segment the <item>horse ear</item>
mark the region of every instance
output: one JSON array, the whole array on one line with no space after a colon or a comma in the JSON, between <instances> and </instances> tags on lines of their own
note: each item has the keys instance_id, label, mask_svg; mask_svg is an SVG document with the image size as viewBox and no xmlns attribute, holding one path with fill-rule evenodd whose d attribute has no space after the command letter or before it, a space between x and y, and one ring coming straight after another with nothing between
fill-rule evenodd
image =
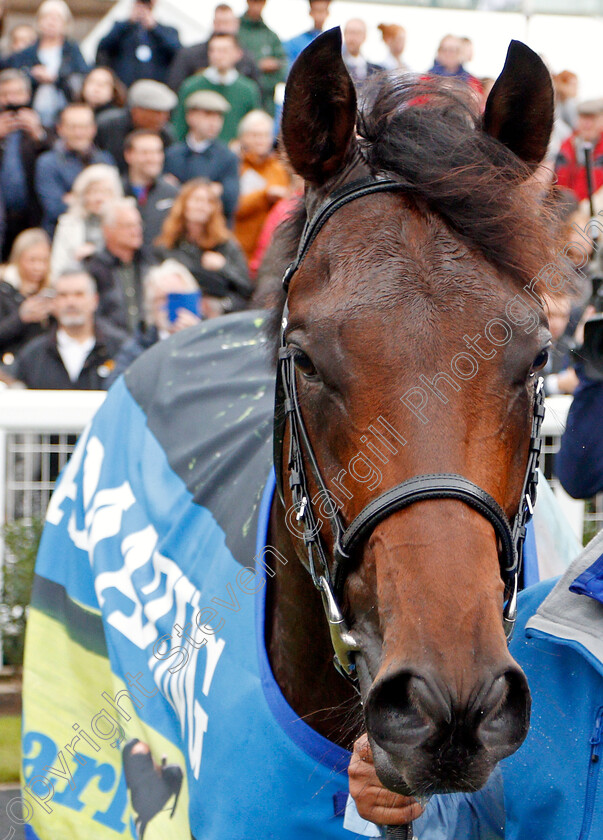
<instances>
[{"instance_id":1,"label":"horse ear","mask_svg":"<svg viewBox=\"0 0 603 840\"><path fill-rule=\"evenodd\" d=\"M307 181L314 185L319 186L343 169L352 151L352 145L355 141L355 128L357 103L355 89L341 55L342 40L340 28L334 28L319 36L304 50L295 62L290 72L286 87L282 119L282 139L289 159L295 171Z\"/></svg>"},{"instance_id":2,"label":"horse ear","mask_svg":"<svg viewBox=\"0 0 603 840\"><path fill-rule=\"evenodd\" d=\"M509 46L504 67L488 97L483 118L483 127L486 132L500 141L530 166L535 169L546 155L554 120L554 93L550 74L540 57L522 42L512 40Z\"/></svg>"}]
</instances>

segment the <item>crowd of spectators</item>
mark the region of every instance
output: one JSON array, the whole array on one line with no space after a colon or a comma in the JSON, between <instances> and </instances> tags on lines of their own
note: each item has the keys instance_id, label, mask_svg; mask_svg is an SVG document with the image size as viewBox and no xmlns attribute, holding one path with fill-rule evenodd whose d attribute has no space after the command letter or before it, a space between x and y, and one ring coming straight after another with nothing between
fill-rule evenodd
<instances>
[{"instance_id":1,"label":"crowd of spectators","mask_svg":"<svg viewBox=\"0 0 603 840\"><path fill-rule=\"evenodd\" d=\"M177 28L156 21L153 0L133 0L128 19L117 21L98 43L95 66L89 66L72 36L72 15L65 0L43 0L33 25L19 24L8 34L6 51L0 62L0 242L3 264L0 273L0 377L19 380L31 387L106 387L122 364L155 341L196 322L249 306L276 225L291 212L303 187L276 150L283 83L294 60L327 26L332 0L309 0L310 29L283 43L262 19L266 0L249 0L241 18L224 2L215 7L208 41L183 48ZM603 101L579 102L576 76L566 70L555 77L557 104L555 130L547 162L538 176L545 182L555 176L567 194L562 215L568 227L582 218L587 191L583 149L592 148L595 191L603 187ZM474 56L471 40L448 34L441 39L431 68L409 68L405 60L406 30L396 23L379 24L385 56L379 65L364 53L368 29L366 21L352 18L343 25L343 58L361 97L365 81L382 70L427 73L470 86L481 108L494 80L474 77L466 68ZM572 390L577 385L565 351L588 297L588 283L583 281L578 299L556 303L565 322L554 332L561 342L547 383L551 390ZM185 294L188 308L173 309L172 297ZM584 277L578 255L576 276Z\"/></svg>"}]
</instances>

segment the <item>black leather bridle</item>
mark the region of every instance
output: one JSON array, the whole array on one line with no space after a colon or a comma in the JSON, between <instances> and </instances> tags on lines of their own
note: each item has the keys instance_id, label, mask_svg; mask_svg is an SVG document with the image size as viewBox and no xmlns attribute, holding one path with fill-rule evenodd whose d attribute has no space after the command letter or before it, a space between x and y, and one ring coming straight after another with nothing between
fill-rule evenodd
<instances>
[{"instance_id":1,"label":"black leather bridle","mask_svg":"<svg viewBox=\"0 0 603 840\"><path fill-rule=\"evenodd\" d=\"M346 575L357 549L369 536L376 526L392 514L414 503L430 499L457 499L476 510L492 524L498 539L501 574L505 587L503 623L507 639L511 638L516 618L518 584L527 524L532 516L536 495L540 446L539 432L544 414L543 379L535 379L533 413L528 460L519 508L511 524L502 508L492 496L467 478L453 473L438 473L414 476L386 491L373 500L345 527L323 479L304 423L298 398L294 357L296 351L287 345L288 305L285 301L281 325L276 388L274 434L274 461L278 493L284 505L283 474L288 474L293 505L307 551L309 570L315 586L320 590L333 644L335 666L348 678L355 679L354 652L360 649L346 626L340 607ZM323 226L340 208L357 199L373 193L403 191L405 186L392 180L368 177L347 184L330 195L304 227L296 258L288 267L283 278L283 288L287 293L291 280ZM334 543L332 563L330 568L320 534L322 521L318 520L310 496L306 475L306 463L318 488L323 514L329 523ZM283 463L283 448L287 420L290 428L289 447L286 469Z\"/></svg>"}]
</instances>

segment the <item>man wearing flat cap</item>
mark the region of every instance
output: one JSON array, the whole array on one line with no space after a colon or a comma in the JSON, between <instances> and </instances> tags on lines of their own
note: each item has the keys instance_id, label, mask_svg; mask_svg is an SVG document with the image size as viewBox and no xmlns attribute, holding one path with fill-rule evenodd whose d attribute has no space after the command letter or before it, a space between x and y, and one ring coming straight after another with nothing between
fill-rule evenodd
<instances>
[{"instance_id":1,"label":"man wearing flat cap","mask_svg":"<svg viewBox=\"0 0 603 840\"><path fill-rule=\"evenodd\" d=\"M585 147L587 143L592 146L593 170L593 192L598 191L603 185L603 99L593 99L581 103L578 107L578 115L576 129L572 135L562 144L555 163L555 170L558 186L565 187L572 190L577 200L582 201L588 197L588 189L585 162Z\"/></svg>"},{"instance_id":2,"label":"man wearing flat cap","mask_svg":"<svg viewBox=\"0 0 603 840\"><path fill-rule=\"evenodd\" d=\"M184 141L173 144L166 153L165 171L173 175L183 183L196 177L204 177L221 186L221 198L227 220L231 222L238 201L239 187L238 158L218 138L222 130L225 116L230 110L230 106L226 99L218 93L208 90L200 90L189 95L184 102L185 116L188 132Z\"/></svg>"},{"instance_id":3,"label":"man wearing flat cap","mask_svg":"<svg viewBox=\"0 0 603 840\"><path fill-rule=\"evenodd\" d=\"M174 130L169 123L170 114L177 103L176 94L166 85L147 78L134 83L128 92L127 107L119 109L111 109L101 114L98 119L97 145L101 148L109 151L117 164L122 175L126 174L128 168L123 155L124 143L128 134L135 130L142 129L159 133L166 148L175 140Z\"/></svg>"}]
</instances>

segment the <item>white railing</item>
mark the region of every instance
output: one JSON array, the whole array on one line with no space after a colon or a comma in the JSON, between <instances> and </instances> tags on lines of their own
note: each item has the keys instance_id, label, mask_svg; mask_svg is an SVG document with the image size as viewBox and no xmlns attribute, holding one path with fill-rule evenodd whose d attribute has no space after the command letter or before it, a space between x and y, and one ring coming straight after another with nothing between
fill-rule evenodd
<instances>
[{"instance_id":1,"label":"white railing","mask_svg":"<svg viewBox=\"0 0 603 840\"><path fill-rule=\"evenodd\" d=\"M19 517L29 518L35 514L43 515L57 474L67 461L74 444L74 437L82 431L106 396L104 391L38 391L3 389L0 393L0 528L8 521Z\"/></svg>"},{"instance_id":2,"label":"white railing","mask_svg":"<svg viewBox=\"0 0 603 840\"><path fill-rule=\"evenodd\" d=\"M20 515L26 518L34 511L44 514L48 495L51 491L56 474L64 465L74 445L74 436L81 432L105 398L105 391L37 391L3 389L0 393L0 526ZM554 475L551 458L558 449L560 438L564 430L571 399L567 396L555 396L546 399L547 410L541 431L545 439L543 450L543 468L577 533L581 536L581 525L584 518L603 527L603 512L591 503L585 515L585 502L571 499L562 489ZM38 501L31 501L36 494L40 497Z\"/></svg>"},{"instance_id":3,"label":"white railing","mask_svg":"<svg viewBox=\"0 0 603 840\"><path fill-rule=\"evenodd\" d=\"M15 520L31 521L44 517L56 477L67 461L75 444L76 437L83 430L105 398L106 392L86 391L40 391L3 388L0 392L0 595L2 591L4 555L4 525ZM3 663L2 638L0 634L0 667Z\"/></svg>"}]
</instances>

